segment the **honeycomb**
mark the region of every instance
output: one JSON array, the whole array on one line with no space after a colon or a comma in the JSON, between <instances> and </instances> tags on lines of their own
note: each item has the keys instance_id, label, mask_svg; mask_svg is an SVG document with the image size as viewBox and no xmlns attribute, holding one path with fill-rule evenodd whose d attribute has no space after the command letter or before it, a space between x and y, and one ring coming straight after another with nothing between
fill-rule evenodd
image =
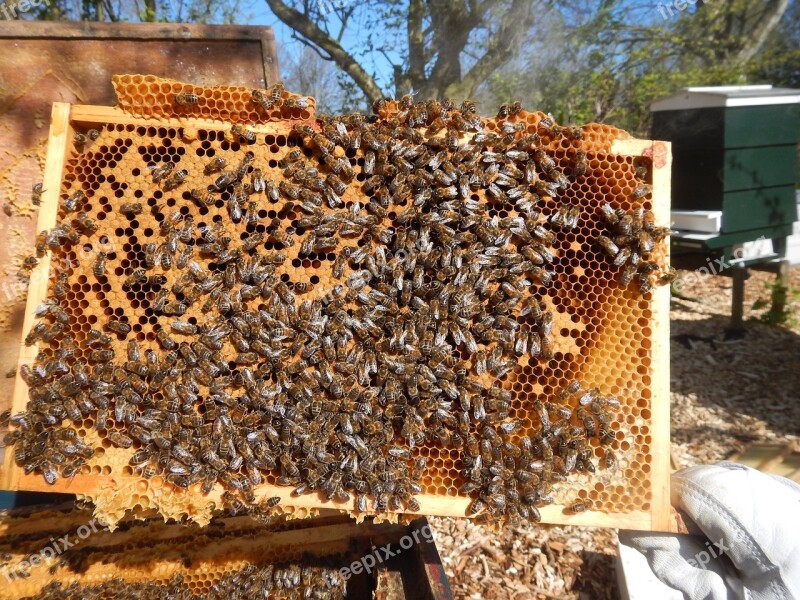
<instances>
[{"instance_id":1,"label":"honeycomb","mask_svg":"<svg viewBox=\"0 0 800 600\"><path fill-rule=\"evenodd\" d=\"M376 586L366 574L345 580L338 571L370 552L370 547L376 543L397 545L398 540L409 529L396 526L371 527L369 537L357 526L342 519L318 519L278 523L266 529L251 520L230 517L216 519L204 529L149 520L124 521L118 531L110 532L86 510L65 509L36 512L29 516L1 517L0 526L4 532L0 545L0 572L5 576L2 595L5 599L34 598L151 598L168 596L179 598L221 598L264 596L264 581L272 583L269 597L290 599L312 597L341 598L348 592ZM315 594L314 590L327 590L331 595Z\"/></svg>"},{"instance_id":2,"label":"honeycomb","mask_svg":"<svg viewBox=\"0 0 800 600\"><path fill-rule=\"evenodd\" d=\"M131 114L146 118L192 117L226 121L226 122L263 123L280 120L308 120L313 118L316 104L314 98L301 96L281 90L280 102L267 111L252 100L252 90L248 88L224 86L202 87L148 75L115 75L112 80L119 107ZM179 104L175 97L181 94L193 94L197 96L196 103Z\"/></svg>"},{"instance_id":3,"label":"honeycomb","mask_svg":"<svg viewBox=\"0 0 800 600\"><path fill-rule=\"evenodd\" d=\"M234 191L227 186L206 197L219 173L205 174L219 157L232 169L249 153L248 182L256 167L273 183L292 185L285 168L302 159L325 176L333 172L326 155L350 166L353 180L341 191L339 207L322 203L322 215L354 214L372 207L369 239L409 233L402 217L413 203L411 197L390 197L380 211L366 187L370 182L366 142L359 148L334 148L330 155L320 150L323 121L308 121L297 128L283 113L270 122L246 106L249 94L235 88L197 88L141 76L115 77L120 106L135 116L98 123L74 122L76 131L96 130L96 140L78 146L71 139L60 185L58 222L82 231L80 241L50 245L52 277L47 297L57 298L67 326L38 343L37 368L58 373L60 361L84 361L98 381L114 382L114 367L105 368L96 353L96 332L106 335L119 370L132 342L161 360L171 352L158 335L184 338L171 324L178 318L187 331L195 331L224 300L265 312L271 302L247 289L248 297L192 299L186 268L174 268L172 261L195 262L203 273L226 273L223 261L200 250L213 235L273 257L270 270L280 295L290 296L298 311L317 301L325 306L340 299L342 281L359 288L357 265L340 260L369 245L366 235L339 236L333 246L316 246L301 202L284 194L251 193L238 218L233 218ZM625 513L650 511L653 500L653 294L636 285L621 285L619 269L596 240L615 233L602 209L607 203L620 215L653 210L661 221L668 213L638 189L653 183L653 157L645 152L622 154L611 147L630 136L614 127L592 124L566 131L544 114L519 111L507 116L481 119L478 128L497 137L535 135L560 172L572 175L582 152L585 173L575 176L556 194L539 197L534 224L552 228L552 284L528 280L528 292L540 300L543 312L552 315L551 350L534 360L526 351L499 376L476 372L476 359L462 346L452 355L474 372L471 380L509 396L503 439L511 452L527 439L540 444L543 424L537 401L568 408L571 416L559 429L581 425L577 417L587 390L597 389L596 398L617 398L607 423L593 422L600 432L588 437L583 467L558 477L539 506L553 502L568 512ZM63 472L51 488L68 491L74 480L89 482L77 487L115 524L127 510L160 512L164 517L208 523L214 510L225 504L223 491L239 488L248 503L277 498L271 512L305 518L326 507L344 509L362 518L365 514L409 513L489 516L467 483L465 451L450 437L429 432L412 445L402 438L399 423L391 439L400 460L384 459L409 471L424 458L419 480L418 503L386 505L371 496L367 505L359 505L359 494L322 495L302 488L279 463L263 472L261 484L243 484L249 471L240 466L238 481L223 477L206 491L166 452L158 465L137 468L137 454L147 446L138 439L120 445L134 417L114 416L114 402L104 409L90 404L58 416L86 446L75 472ZM218 435L226 425L259 424L245 404L222 407L229 420L222 422L201 398L189 396L182 418L197 418L201 436ZM522 214L513 200L497 198L478 186L469 195L485 219L498 223ZM227 368L234 386L242 387L248 365L261 359L228 343L214 359ZM172 232L182 240L167 268L147 269L144 279L136 274L152 260L152 244L161 243ZM171 402L163 386L143 389L134 416ZM204 99L190 115L183 115L168 96L189 90ZM406 109L396 101L378 106L376 126L390 122ZM155 172L167 163L175 166L167 178L185 170L185 179L174 185L153 181ZM579 220L575 227L555 227L564 206L578 208ZM352 293L339 304L352 316L360 313ZM666 249L663 239L651 250L654 263L663 262ZM250 142L228 124L243 122L255 139ZM166 297L179 316L153 308ZM426 270L421 285L435 285L439 274ZM338 417L346 430L353 428L343 404ZM30 450L18 444L17 462L22 466ZM162 422L162 436L169 438L177 428ZM561 393L577 380L582 390L570 395ZM521 317L521 325L534 332L534 318ZM52 312L43 319L49 327L59 322ZM343 438L328 440L330 449L341 448ZM63 208L79 192L74 212ZM104 257L104 274L97 274L98 257ZM294 436L289 423L277 435ZM32 428L23 415L14 424ZM470 434L481 432L480 424L471 423ZM215 124L188 116L228 121ZM89 219L97 230L82 225L79 219ZM369 408L376 413L384 408L374 402ZM310 402L302 410L319 411ZM141 211L124 207L141 203ZM480 493L487 502L493 492Z\"/></svg>"}]
</instances>

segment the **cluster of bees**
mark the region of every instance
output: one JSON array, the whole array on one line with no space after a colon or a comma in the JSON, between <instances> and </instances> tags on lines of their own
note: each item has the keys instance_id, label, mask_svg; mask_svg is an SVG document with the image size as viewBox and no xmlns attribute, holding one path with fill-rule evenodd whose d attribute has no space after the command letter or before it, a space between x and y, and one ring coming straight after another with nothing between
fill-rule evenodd
<instances>
[{"instance_id":1,"label":"cluster of bees","mask_svg":"<svg viewBox=\"0 0 800 600\"><path fill-rule=\"evenodd\" d=\"M218 599L223 600L242 600L275 596L288 599L337 600L346 597L346 583L335 568L315 566L299 566L295 564L276 565L248 565L239 571L225 575L206 592L202 594L193 593L181 575L174 576L165 584L146 582L132 582L117 578L95 585L80 585L76 582L66 586L59 582L48 584L35 596L41 600L78 600L86 598L113 598L121 600L148 600L154 598L170 598L176 600Z\"/></svg>"},{"instance_id":2,"label":"cluster of bees","mask_svg":"<svg viewBox=\"0 0 800 600\"><path fill-rule=\"evenodd\" d=\"M561 169L546 148L559 138L581 139L581 128L563 128L544 118L533 133L518 119L520 104L501 107L498 131L486 130L472 103L416 102L408 96L396 102L379 101L371 118L360 114L320 118L316 126L297 124L292 134L309 153L294 149L279 162L282 177L272 181L247 149L258 137L242 126L231 130L241 146L238 165L215 157L197 174L168 163L153 166L147 176L166 193L202 179L207 185L186 190L200 207L224 204L228 220L200 229L190 216L162 214L157 242L143 244L144 263L125 274L123 290L146 290L163 327L154 328L158 346L141 348L125 320L110 316L82 341L85 360L75 358L77 343L66 331L71 316L62 308L67 276L59 274L27 342L57 346L20 370L31 395L26 412L12 417L16 462L50 482L73 475L93 453L69 424L89 417L113 445L131 450L130 466L144 477L160 476L182 489L197 485L206 494L219 482L244 505L258 505L255 488L266 482L292 487L295 495L314 492L337 502L352 502L358 512L416 511L428 462L414 450L426 444L459 450L463 481L459 493L473 497L468 512L483 520L539 520L539 507L552 501L552 487L576 472L595 472L593 440L608 447L619 402L575 381L555 396L534 401L532 425L510 415L514 396L503 383L521 361L533 365L553 358L553 315L541 299L554 280L556 236L576 228L585 216L580 205L557 201L564 190L588 171L585 154L576 152L570 169ZM636 260L629 244L660 239L645 210L633 218L613 211L616 240L598 240L619 265L636 263L643 293L646 261ZM332 288L323 296L306 300L310 282L286 282L275 273L293 247L300 258L335 252ZM39 253L75 244L98 228L81 210L87 194L62 194L62 223L39 237ZM300 215L292 228L261 216L257 208L269 199ZM106 256L99 252L92 272L99 282L107 280ZM130 218L151 208L127 201L116 209ZM269 103L275 94L254 91L253 103ZM111 347L116 339L127 339L124 354ZM603 460L612 467L614 454L607 448ZM350 189L362 200L344 203ZM359 174L346 156L358 156ZM578 500L571 510L585 510L589 505ZM190 308L203 318L185 317Z\"/></svg>"},{"instance_id":3,"label":"cluster of bees","mask_svg":"<svg viewBox=\"0 0 800 600\"><path fill-rule=\"evenodd\" d=\"M653 212L640 207L630 213L621 209L614 209L608 204L603 204L602 209L604 219L611 232L611 237L600 235L595 241L613 261L614 266L622 267L620 282L625 287L635 281L641 293L646 294L652 291L654 273L658 283L669 283L675 279L676 273L673 268L664 269L651 255L657 246L670 232L669 227L656 227ZM650 185L642 184L634 190L634 198L640 198L650 192Z\"/></svg>"},{"instance_id":4,"label":"cluster of bees","mask_svg":"<svg viewBox=\"0 0 800 600\"><path fill-rule=\"evenodd\" d=\"M309 108L309 102L308 98L304 96L291 95L285 96L283 84L279 82L265 90L253 90L251 99L255 105L266 111L281 107L292 108L305 109ZM200 102L200 97L196 94L192 92L180 92L174 96L173 103L180 107L190 108L196 105Z\"/></svg>"}]
</instances>

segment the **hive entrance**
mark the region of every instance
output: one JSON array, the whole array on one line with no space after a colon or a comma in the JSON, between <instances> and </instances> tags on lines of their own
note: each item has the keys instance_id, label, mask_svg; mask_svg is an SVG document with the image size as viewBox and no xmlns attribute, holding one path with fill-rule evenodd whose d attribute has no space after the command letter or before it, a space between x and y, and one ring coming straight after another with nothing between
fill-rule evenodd
<instances>
[{"instance_id":1,"label":"hive entrance","mask_svg":"<svg viewBox=\"0 0 800 600\"><path fill-rule=\"evenodd\" d=\"M84 475L112 472L141 487L134 500L142 507L164 507L157 488L175 489L181 510L189 514L204 502L242 503L264 511L304 502L366 512L448 512L443 502L489 519L538 519L539 508L551 503L614 513L650 510L651 295L621 284L619 269L596 242L600 235L618 236L601 209L606 203L645 229L652 165L647 157L614 154L610 143L622 133L609 127L560 128L540 114L517 111L503 118L479 119L470 110L400 103L381 106L374 122L357 115L295 125L284 121L246 128L188 120L158 125L130 120L95 124L97 139L72 150L65 166L56 234L44 235L56 276L49 295L57 300L32 338L41 349L38 366L24 373L32 387L28 421L16 419L25 431L38 411L50 411L47 393L80 390L58 402L53 417L99 448L92 455L66 433L52 434L50 445ZM64 474L62 464L48 456L32 462L49 478ZM641 252L642 265L654 260L648 283L663 274L655 256ZM19 458L23 465L38 441L26 433Z\"/></svg>"}]
</instances>

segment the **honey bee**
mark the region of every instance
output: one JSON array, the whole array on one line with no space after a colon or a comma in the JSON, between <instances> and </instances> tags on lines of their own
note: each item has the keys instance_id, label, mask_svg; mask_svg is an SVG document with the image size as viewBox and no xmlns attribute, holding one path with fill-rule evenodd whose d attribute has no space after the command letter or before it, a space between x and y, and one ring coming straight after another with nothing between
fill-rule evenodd
<instances>
[{"instance_id":1,"label":"honey bee","mask_svg":"<svg viewBox=\"0 0 800 600\"><path fill-rule=\"evenodd\" d=\"M478 498L474 498L469 504L466 512L467 516L472 516L477 514L483 511L486 507L486 503L482 499Z\"/></svg>"},{"instance_id":2,"label":"honey bee","mask_svg":"<svg viewBox=\"0 0 800 600\"><path fill-rule=\"evenodd\" d=\"M188 335L194 335L197 331L197 326L187 321L173 320L170 324L171 329L177 333Z\"/></svg>"},{"instance_id":3,"label":"honey bee","mask_svg":"<svg viewBox=\"0 0 800 600\"><path fill-rule=\"evenodd\" d=\"M171 173L175 166L175 164L171 162L168 162L160 166L152 165L148 167L151 171L151 174L153 183L159 183L167 177Z\"/></svg>"},{"instance_id":4,"label":"honey bee","mask_svg":"<svg viewBox=\"0 0 800 600\"><path fill-rule=\"evenodd\" d=\"M140 203L123 203L120 207L120 212L126 216L133 217L139 214L143 211L143 205Z\"/></svg>"},{"instance_id":5,"label":"honey bee","mask_svg":"<svg viewBox=\"0 0 800 600\"><path fill-rule=\"evenodd\" d=\"M587 499L578 499L569 504L569 511L576 514L583 512L591 508L591 501Z\"/></svg>"},{"instance_id":6,"label":"honey bee","mask_svg":"<svg viewBox=\"0 0 800 600\"><path fill-rule=\"evenodd\" d=\"M537 149L534 153L534 158L537 164L544 173L549 173L555 169L556 165L554 161L545 151L541 149Z\"/></svg>"},{"instance_id":7,"label":"honey bee","mask_svg":"<svg viewBox=\"0 0 800 600\"><path fill-rule=\"evenodd\" d=\"M289 97L283 100L283 105L289 108L293 108L306 109L309 105L308 98L304 96L299 96L295 97Z\"/></svg>"},{"instance_id":8,"label":"honey bee","mask_svg":"<svg viewBox=\"0 0 800 600\"><path fill-rule=\"evenodd\" d=\"M171 191L175 189L181 185L185 180L188 175L188 171L185 169L181 169L171 174L164 182L163 186L165 191Z\"/></svg>"},{"instance_id":9,"label":"honey bee","mask_svg":"<svg viewBox=\"0 0 800 600\"><path fill-rule=\"evenodd\" d=\"M198 95L194 93L190 92L182 92L175 95L174 99L174 103L181 106L190 106L197 105L200 99Z\"/></svg>"},{"instance_id":10,"label":"honey bee","mask_svg":"<svg viewBox=\"0 0 800 600\"><path fill-rule=\"evenodd\" d=\"M47 241L48 233L45 229L37 235L35 246L35 251L38 258L44 257L46 255L48 247Z\"/></svg>"},{"instance_id":11,"label":"honey bee","mask_svg":"<svg viewBox=\"0 0 800 600\"><path fill-rule=\"evenodd\" d=\"M644 197L648 195L652 192L652 186L647 184L641 184L635 188L630 197L634 200L639 200Z\"/></svg>"},{"instance_id":12,"label":"honey bee","mask_svg":"<svg viewBox=\"0 0 800 600\"><path fill-rule=\"evenodd\" d=\"M96 362L103 363L109 362L113 359L114 355L114 351L109 349L104 349L102 350L93 350L90 354L90 359Z\"/></svg>"},{"instance_id":13,"label":"honey bee","mask_svg":"<svg viewBox=\"0 0 800 600\"><path fill-rule=\"evenodd\" d=\"M218 172L224 169L227 165L227 161L222 157L215 157L205 165L203 171L204 175L210 175Z\"/></svg>"},{"instance_id":14,"label":"honey bee","mask_svg":"<svg viewBox=\"0 0 800 600\"><path fill-rule=\"evenodd\" d=\"M103 278L106 274L106 262L107 254L101 251L97 253L96 259L93 268L93 273L95 277L99 279Z\"/></svg>"},{"instance_id":15,"label":"honey bee","mask_svg":"<svg viewBox=\"0 0 800 600\"><path fill-rule=\"evenodd\" d=\"M212 186L213 190L218 192L222 192L232 183L237 179L237 175L236 171L225 171L217 178Z\"/></svg>"},{"instance_id":16,"label":"honey bee","mask_svg":"<svg viewBox=\"0 0 800 600\"><path fill-rule=\"evenodd\" d=\"M257 139L255 132L246 128L239 124L234 124L231 128L231 133L239 137L244 140L248 144L254 144Z\"/></svg>"},{"instance_id":17,"label":"honey bee","mask_svg":"<svg viewBox=\"0 0 800 600\"><path fill-rule=\"evenodd\" d=\"M106 327L111 331L115 333L122 334L128 334L131 330L131 326L126 322L119 320L111 320L106 323Z\"/></svg>"},{"instance_id":18,"label":"honey bee","mask_svg":"<svg viewBox=\"0 0 800 600\"><path fill-rule=\"evenodd\" d=\"M674 282L678 277L678 272L674 268L669 266L666 271L662 273L659 277L659 283L664 284L670 284Z\"/></svg>"},{"instance_id":19,"label":"honey bee","mask_svg":"<svg viewBox=\"0 0 800 600\"><path fill-rule=\"evenodd\" d=\"M266 111L270 111L274 107L275 102L271 96L267 96L262 90L252 90L251 94L252 98L254 104L258 105Z\"/></svg>"},{"instance_id":20,"label":"honey bee","mask_svg":"<svg viewBox=\"0 0 800 600\"><path fill-rule=\"evenodd\" d=\"M63 200L61 205L65 212L69 213L75 211L79 203L83 201L86 197L85 193L81 190L77 190L67 198Z\"/></svg>"},{"instance_id":21,"label":"honey bee","mask_svg":"<svg viewBox=\"0 0 800 600\"><path fill-rule=\"evenodd\" d=\"M612 258L617 256L620 252L620 248L609 238L605 236L601 235L596 238L595 241L600 248L601 248Z\"/></svg>"},{"instance_id":22,"label":"honey bee","mask_svg":"<svg viewBox=\"0 0 800 600\"><path fill-rule=\"evenodd\" d=\"M216 202L216 197L212 193L201 190L197 188L193 188L190 192L190 196L197 206L201 207L206 207L213 206Z\"/></svg>"},{"instance_id":23,"label":"honey bee","mask_svg":"<svg viewBox=\"0 0 800 600\"><path fill-rule=\"evenodd\" d=\"M82 211L78 213L76 218L79 228L85 233L89 235L93 234L97 231L99 227L85 212Z\"/></svg>"},{"instance_id":24,"label":"honey bee","mask_svg":"<svg viewBox=\"0 0 800 600\"><path fill-rule=\"evenodd\" d=\"M580 208L577 206L561 205L557 212L553 213L550 218L550 223L565 230L571 230L578 227L580 214Z\"/></svg>"},{"instance_id":25,"label":"honey bee","mask_svg":"<svg viewBox=\"0 0 800 600\"><path fill-rule=\"evenodd\" d=\"M641 294L645 295L651 292L653 288L653 285L648 274L641 272L638 277L639 281L639 289Z\"/></svg>"},{"instance_id":26,"label":"honey bee","mask_svg":"<svg viewBox=\"0 0 800 600\"><path fill-rule=\"evenodd\" d=\"M279 83L274 84L270 90L270 100L276 105L281 102L284 89L283 83L277 82Z\"/></svg>"},{"instance_id":27,"label":"honey bee","mask_svg":"<svg viewBox=\"0 0 800 600\"><path fill-rule=\"evenodd\" d=\"M34 206L41 206L41 196L44 191L42 183L35 183L32 188L32 196L31 201Z\"/></svg>"},{"instance_id":28,"label":"honey bee","mask_svg":"<svg viewBox=\"0 0 800 600\"><path fill-rule=\"evenodd\" d=\"M57 275L54 285L53 289L55 297L60 300L64 298L69 291L68 278L67 273L62 272Z\"/></svg>"},{"instance_id":29,"label":"honey bee","mask_svg":"<svg viewBox=\"0 0 800 600\"><path fill-rule=\"evenodd\" d=\"M108 439L115 447L126 449L131 447L134 441L128 436L120 432L116 431L108 432Z\"/></svg>"},{"instance_id":30,"label":"honey bee","mask_svg":"<svg viewBox=\"0 0 800 600\"><path fill-rule=\"evenodd\" d=\"M21 267L24 270L31 270L38 265L38 261L35 256L27 256L23 261Z\"/></svg>"},{"instance_id":31,"label":"honey bee","mask_svg":"<svg viewBox=\"0 0 800 600\"><path fill-rule=\"evenodd\" d=\"M272 180L266 180L265 185L265 189L267 196L270 201L275 202L279 199L280 195L279 189Z\"/></svg>"},{"instance_id":32,"label":"honey bee","mask_svg":"<svg viewBox=\"0 0 800 600\"><path fill-rule=\"evenodd\" d=\"M233 194L228 200L226 204L227 205L228 213L230 217L233 222L237 223L242 220L243 215L242 210L241 204L237 201L236 194ZM245 193L240 190L240 194Z\"/></svg>"},{"instance_id":33,"label":"honey bee","mask_svg":"<svg viewBox=\"0 0 800 600\"><path fill-rule=\"evenodd\" d=\"M587 161L585 152L581 151L577 151L575 157L575 164L573 168L573 176L577 178L578 177L583 177L587 170Z\"/></svg>"},{"instance_id":34,"label":"honey bee","mask_svg":"<svg viewBox=\"0 0 800 600\"><path fill-rule=\"evenodd\" d=\"M266 182L262 170L259 168L255 168L252 173L251 185L254 193L258 193L266 191Z\"/></svg>"},{"instance_id":35,"label":"honey bee","mask_svg":"<svg viewBox=\"0 0 800 600\"><path fill-rule=\"evenodd\" d=\"M634 260L638 260L638 258L631 260L634 255L637 257L639 256L633 252L630 247L623 247L619 249L619 250L613 262L615 266L621 266L630 260L633 264Z\"/></svg>"}]
</instances>

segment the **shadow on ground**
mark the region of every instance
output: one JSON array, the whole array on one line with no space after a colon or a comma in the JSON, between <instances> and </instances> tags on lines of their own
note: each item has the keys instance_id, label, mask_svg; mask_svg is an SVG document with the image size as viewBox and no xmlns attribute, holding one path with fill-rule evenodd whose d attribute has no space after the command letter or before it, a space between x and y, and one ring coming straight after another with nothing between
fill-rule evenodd
<instances>
[{"instance_id":1,"label":"shadow on ground","mask_svg":"<svg viewBox=\"0 0 800 600\"><path fill-rule=\"evenodd\" d=\"M576 579L572 591L579 592L579 598L590 598L600 600L613 600L619 598L619 591L617 585L615 566L616 559L614 555L606 554L590 551L583 551L579 554L583 562L580 568L576 573Z\"/></svg>"},{"instance_id":2,"label":"shadow on ground","mask_svg":"<svg viewBox=\"0 0 800 600\"><path fill-rule=\"evenodd\" d=\"M689 442L699 434L707 434L724 427L727 432L743 442L761 439L765 432L779 437L800 435L800 335L788 330L764 325L756 322L748 322L743 336L739 339L726 339L725 330L730 320L724 316L709 316L700 320L676 319L671 320L671 390L673 398L673 440ZM676 399L686 398L691 404L708 409L708 415L720 418L707 420L684 419L677 412Z\"/></svg>"}]
</instances>

